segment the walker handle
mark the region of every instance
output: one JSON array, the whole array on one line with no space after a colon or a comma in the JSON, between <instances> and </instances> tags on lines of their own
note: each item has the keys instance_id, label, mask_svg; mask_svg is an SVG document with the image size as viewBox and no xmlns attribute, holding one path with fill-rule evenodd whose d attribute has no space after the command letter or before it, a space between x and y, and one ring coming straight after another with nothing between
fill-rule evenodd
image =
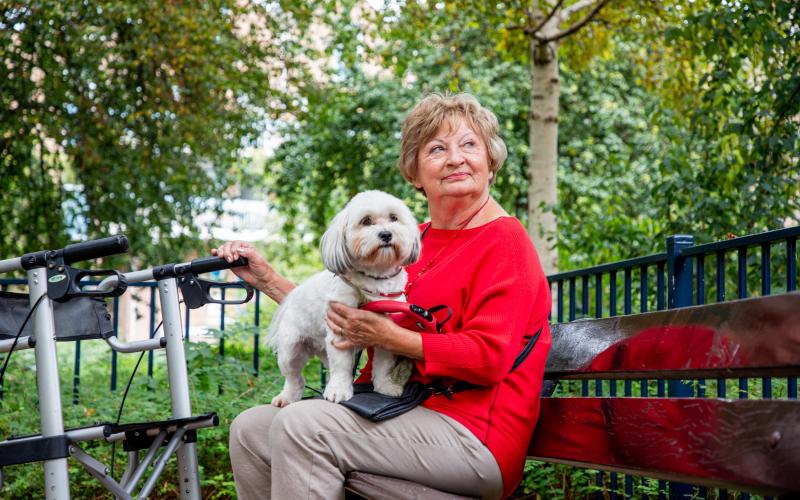
<instances>
[{"instance_id":1,"label":"walker handle","mask_svg":"<svg viewBox=\"0 0 800 500\"><path fill-rule=\"evenodd\" d=\"M248 261L245 257L240 257L232 262L228 262L225 258L213 257L203 257L192 260L190 265L191 271L195 274L199 274L238 267L240 267L248 265Z\"/></svg>"},{"instance_id":2,"label":"walker handle","mask_svg":"<svg viewBox=\"0 0 800 500\"><path fill-rule=\"evenodd\" d=\"M123 235L114 236L70 245L58 250L43 250L22 255L20 263L22 268L28 270L46 266L50 269L59 266L58 272L64 272L64 268L70 264L76 262L98 258L127 252L129 245L127 237Z\"/></svg>"},{"instance_id":3,"label":"walker handle","mask_svg":"<svg viewBox=\"0 0 800 500\"><path fill-rule=\"evenodd\" d=\"M64 247L63 252L64 263L68 264L127 252L129 248L129 241L125 235L120 235L79 243L72 244Z\"/></svg>"}]
</instances>

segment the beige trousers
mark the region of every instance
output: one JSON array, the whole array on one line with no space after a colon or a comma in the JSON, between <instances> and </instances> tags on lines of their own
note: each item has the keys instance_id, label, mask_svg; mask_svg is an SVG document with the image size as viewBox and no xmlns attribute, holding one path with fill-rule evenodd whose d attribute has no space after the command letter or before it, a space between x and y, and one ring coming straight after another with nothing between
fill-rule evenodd
<instances>
[{"instance_id":1,"label":"beige trousers","mask_svg":"<svg viewBox=\"0 0 800 500\"><path fill-rule=\"evenodd\" d=\"M268 405L255 407L243 412L233 421L230 431L230 454L238 496L242 499L280 499L309 498L344 499L343 485L347 474L353 470L406 479L438 489L485 498L500 498L502 494L502 477L496 462L489 450L465 427L451 418L420 406L403 415L378 423L361 418L343 406L322 400L304 400L281 409Z\"/></svg>"}]
</instances>

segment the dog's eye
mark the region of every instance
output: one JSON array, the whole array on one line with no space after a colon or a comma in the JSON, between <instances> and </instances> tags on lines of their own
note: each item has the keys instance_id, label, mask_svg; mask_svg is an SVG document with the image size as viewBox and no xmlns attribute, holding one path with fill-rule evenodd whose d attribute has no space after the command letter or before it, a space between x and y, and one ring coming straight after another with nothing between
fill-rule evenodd
<instances>
[{"instance_id":1,"label":"dog's eye","mask_svg":"<svg viewBox=\"0 0 800 500\"><path fill-rule=\"evenodd\" d=\"M389 215L389 218L390 222L396 222L398 219L398 217L394 214L393 213Z\"/></svg>"},{"instance_id":2,"label":"dog's eye","mask_svg":"<svg viewBox=\"0 0 800 500\"><path fill-rule=\"evenodd\" d=\"M373 224L373 222L370 216L367 216L362 219L361 218L360 224L364 226L369 226Z\"/></svg>"}]
</instances>

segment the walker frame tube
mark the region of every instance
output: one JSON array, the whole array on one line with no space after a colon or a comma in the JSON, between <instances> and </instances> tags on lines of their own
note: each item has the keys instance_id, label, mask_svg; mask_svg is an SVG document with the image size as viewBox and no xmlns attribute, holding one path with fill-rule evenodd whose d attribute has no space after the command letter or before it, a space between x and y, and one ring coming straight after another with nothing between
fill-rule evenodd
<instances>
[{"instance_id":1,"label":"walker frame tube","mask_svg":"<svg viewBox=\"0 0 800 500\"><path fill-rule=\"evenodd\" d=\"M177 280L169 277L158 282L164 333L166 340L166 349L167 363L173 418L183 418L192 416L187 367L182 335L183 330L179 305ZM182 499L200 500L200 483L195 443L184 443L177 451L177 459L179 475L179 488Z\"/></svg>"},{"instance_id":2,"label":"walker frame tube","mask_svg":"<svg viewBox=\"0 0 800 500\"><path fill-rule=\"evenodd\" d=\"M106 340L112 348L119 352L136 352L166 347L168 379L170 391L173 418L183 418L192 416L186 360L182 335L183 329L181 317L177 282L174 277L158 280L159 296L163 326L163 337L127 343L120 341L113 336ZM177 449L176 454L179 477L179 489L182 500L199 500L201 491L196 448L196 443L182 443L178 442L168 448ZM154 279L153 268L122 274L130 284ZM111 289L116 286L117 276L112 276L102 281L97 287L101 290ZM131 478L136 480L132 483L126 483L126 489L130 492L143 473L144 469L140 463ZM154 472L147 481L153 485L159 475ZM162 454L164 465L170 454ZM149 465L150 460L146 457L141 463Z\"/></svg>"},{"instance_id":3,"label":"walker frame tube","mask_svg":"<svg viewBox=\"0 0 800 500\"><path fill-rule=\"evenodd\" d=\"M28 269L29 297L31 308L42 297L32 318L36 341L35 345L36 373L40 412L40 424L43 437L63 435L64 431L59 377L56 350L55 329L52 301L47 296L47 276L44 267ZM70 499L67 458L44 460L45 486L46 499Z\"/></svg>"}]
</instances>

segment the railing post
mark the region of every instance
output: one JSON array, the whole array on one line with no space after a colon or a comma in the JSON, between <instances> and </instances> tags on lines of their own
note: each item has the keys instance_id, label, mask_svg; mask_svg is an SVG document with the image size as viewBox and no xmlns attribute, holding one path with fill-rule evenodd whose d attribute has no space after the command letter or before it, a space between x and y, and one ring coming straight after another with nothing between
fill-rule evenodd
<instances>
[{"instance_id":1,"label":"railing post","mask_svg":"<svg viewBox=\"0 0 800 500\"><path fill-rule=\"evenodd\" d=\"M683 250L694 245L694 238L690 235L675 235L667 238L667 245L668 297L668 308L675 308L693 305L693 259L681 256Z\"/></svg>"},{"instance_id":2,"label":"railing post","mask_svg":"<svg viewBox=\"0 0 800 500\"><path fill-rule=\"evenodd\" d=\"M667 238L666 246L667 260L667 291L669 308L678 308L693 305L693 259L681 255L683 250L694 245L694 238L690 235L675 235ZM668 384L668 397L694 397L693 383L681 380L670 380ZM690 499L694 497L694 489L692 485L674 482L669 482L669 499Z\"/></svg>"}]
</instances>

